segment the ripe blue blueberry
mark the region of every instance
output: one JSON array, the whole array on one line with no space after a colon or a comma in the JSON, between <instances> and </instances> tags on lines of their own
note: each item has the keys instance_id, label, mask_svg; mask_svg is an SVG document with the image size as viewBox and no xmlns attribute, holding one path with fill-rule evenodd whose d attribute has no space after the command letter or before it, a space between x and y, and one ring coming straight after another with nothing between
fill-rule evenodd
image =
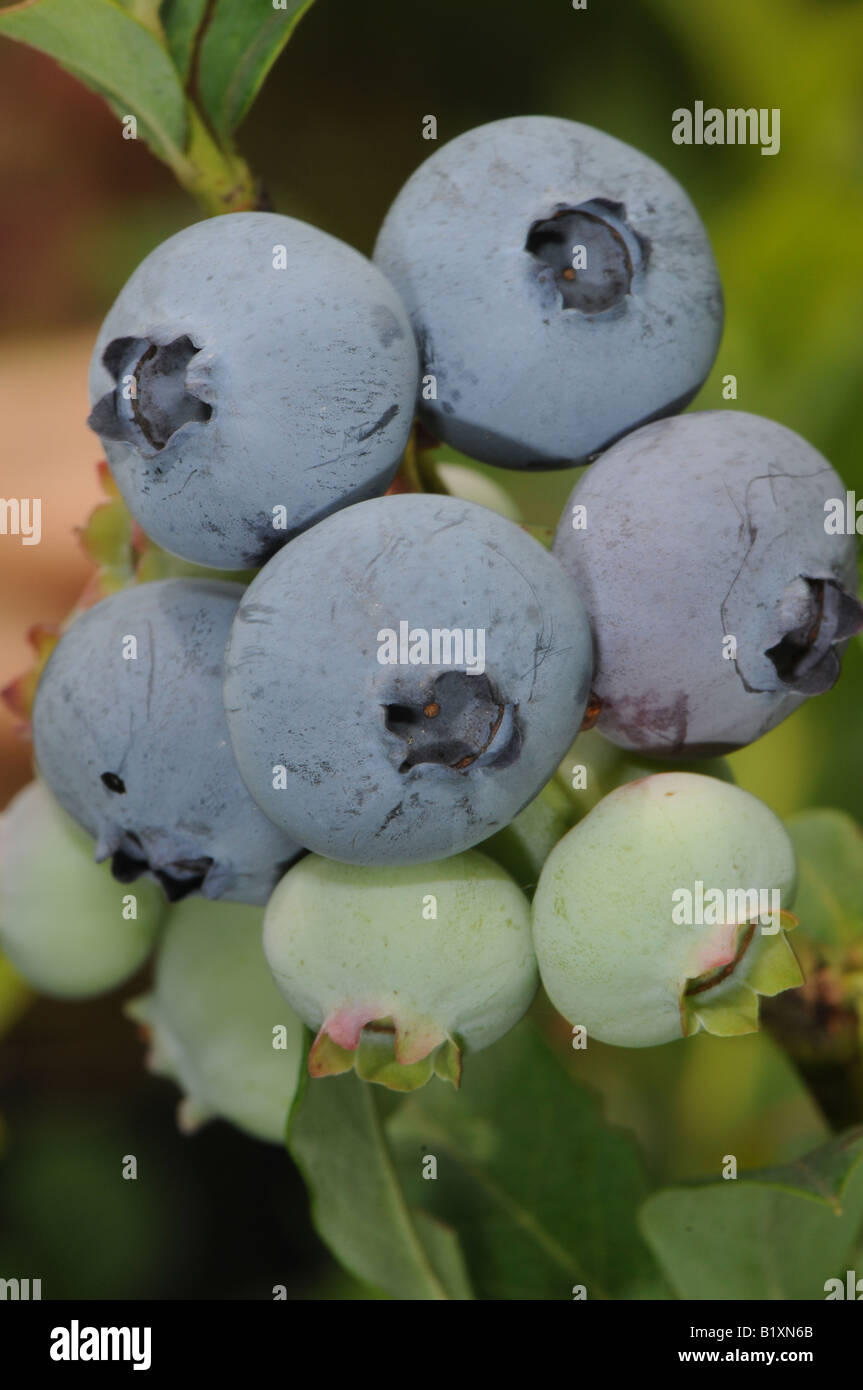
<instances>
[{"instance_id":1,"label":"ripe blue blueberry","mask_svg":"<svg viewBox=\"0 0 863 1390\"><path fill-rule=\"evenodd\" d=\"M515 117L481 126L448 143L413 174L389 210L378 239L374 259L403 296L420 345L423 379L420 406L425 423L436 436L477 459L512 468L564 466L587 459L645 421L678 411L695 395L714 362L722 330L722 291L708 238L696 211L680 184L651 159L613 137L579 123L548 117Z\"/></svg>"},{"instance_id":2,"label":"ripe blue blueberry","mask_svg":"<svg viewBox=\"0 0 863 1390\"><path fill-rule=\"evenodd\" d=\"M590 618L597 649L593 690L601 705L597 730L622 747L664 757L717 755L752 742L839 678L841 653L848 638L863 625L863 610L856 596L856 536L831 533L825 508L832 498L845 498L844 485L825 459L798 435L778 424L742 411L694 413L646 426L618 443L581 476L557 528L553 551L576 582Z\"/></svg>"},{"instance_id":3,"label":"ripe blue blueberry","mask_svg":"<svg viewBox=\"0 0 863 1390\"><path fill-rule=\"evenodd\" d=\"M400 299L378 270L357 251L319 230L294 219L268 213L236 213L194 224L161 244L138 267L120 293L100 330L90 370L91 427L99 434L118 485L134 517L161 546L188 560L213 567L238 568L260 565L291 536L344 505L385 492L399 464L412 422L417 378L416 346Z\"/></svg>"},{"instance_id":4,"label":"ripe blue blueberry","mask_svg":"<svg viewBox=\"0 0 863 1390\"><path fill-rule=\"evenodd\" d=\"M403 495L363 502L329 518L279 552L252 582L241 603L226 654L225 701L237 764L252 794L271 819L318 854L360 865L410 864L442 858L475 845L512 819L549 779L581 723L590 681L592 656L588 625L572 582L551 555L518 525L476 504L436 495Z\"/></svg>"},{"instance_id":5,"label":"ripe blue blueberry","mask_svg":"<svg viewBox=\"0 0 863 1390\"><path fill-rule=\"evenodd\" d=\"M221 698L222 656L242 587L213 580L170 579L118 591L76 619L53 651L36 690L33 720L35 754L40 773L66 811L96 839L96 860L110 859L116 879L130 883L149 869L172 902L192 893L262 905L283 871L300 853L300 847L268 821L247 793L233 761Z\"/></svg>"}]
</instances>

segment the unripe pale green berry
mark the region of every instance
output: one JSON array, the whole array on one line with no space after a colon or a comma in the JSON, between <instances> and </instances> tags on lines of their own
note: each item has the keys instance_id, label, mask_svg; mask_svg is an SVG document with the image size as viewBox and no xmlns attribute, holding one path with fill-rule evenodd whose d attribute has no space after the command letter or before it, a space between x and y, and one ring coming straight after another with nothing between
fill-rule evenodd
<instances>
[{"instance_id":1,"label":"unripe pale green berry","mask_svg":"<svg viewBox=\"0 0 863 1390\"><path fill-rule=\"evenodd\" d=\"M313 1076L335 1074L355 1066L359 1075L403 1091L427 1082L433 1071L458 1085L462 1050L480 1050L504 1035L524 1013L534 996L537 980L528 902L505 870L480 853L470 852L437 862L413 866L360 867L309 855L287 872L272 895L265 914L264 948L277 985L293 1008L317 1034L308 1065Z\"/></svg>"},{"instance_id":2,"label":"unripe pale green berry","mask_svg":"<svg viewBox=\"0 0 863 1390\"><path fill-rule=\"evenodd\" d=\"M553 1004L573 1025L584 1025L590 1038L625 1046L649 1046L704 1029L724 1036L757 1028L757 994L771 995L801 983L800 970L784 935L795 884L795 863L790 839L778 818L754 796L729 783L695 774L672 772L628 782L607 796L557 844L545 864L533 903L534 939L542 981ZM782 919L760 924L752 890L778 890ZM691 913L687 913L686 893L691 894Z\"/></svg>"},{"instance_id":3,"label":"unripe pale green berry","mask_svg":"<svg viewBox=\"0 0 863 1390\"><path fill-rule=\"evenodd\" d=\"M135 972L149 954L165 912L164 898L158 885L143 881L131 886L115 881L108 865L94 863L94 841L65 813L42 782L27 785L0 815L0 949L27 982L45 994L68 999L85 998L111 990Z\"/></svg>"},{"instance_id":4,"label":"unripe pale green berry","mask_svg":"<svg viewBox=\"0 0 863 1390\"><path fill-rule=\"evenodd\" d=\"M174 1079L186 1093L178 1108L178 1125L186 1133L218 1115L257 1138L283 1143L287 1120L300 1078L304 1049L304 1030L300 1019L289 1009L273 983L261 946L262 908L190 897L174 907L157 957L153 992L128 1004L127 1014L143 1026L150 1048L147 1065L154 1073Z\"/></svg>"}]
</instances>

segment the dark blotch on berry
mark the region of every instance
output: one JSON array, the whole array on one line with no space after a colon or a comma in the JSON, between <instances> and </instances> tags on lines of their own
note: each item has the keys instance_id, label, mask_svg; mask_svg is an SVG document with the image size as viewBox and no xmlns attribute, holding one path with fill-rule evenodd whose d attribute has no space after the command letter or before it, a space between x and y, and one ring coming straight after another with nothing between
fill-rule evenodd
<instances>
[{"instance_id":1,"label":"dark blotch on berry","mask_svg":"<svg viewBox=\"0 0 863 1390\"><path fill-rule=\"evenodd\" d=\"M191 894L199 892L202 888L207 874L214 862L212 858L205 856L195 860L179 860L172 863L168 870L154 869L154 875L161 884L169 903L178 902Z\"/></svg>"},{"instance_id":2,"label":"dark blotch on berry","mask_svg":"<svg viewBox=\"0 0 863 1390\"><path fill-rule=\"evenodd\" d=\"M103 354L103 363L118 384L98 401L88 419L88 425L102 437L127 442L139 448L144 440L151 450L160 451L183 425L192 421L204 422L213 414L210 406L186 390L186 372L189 363L199 350L186 334L162 346L149 340L129 337L112 340ZM133 382L134 392L128 393Z\"/></svg>"},{"instance_id":3,"label":"dark blotch on berry","mask_svg":"<svg viewBox=\"0 0 863 1390\"><path fill-rule=\"evenodd\" d=\"M781 681L795 692L810 695L822 693L832 688L841 673L841 662L836 646L859 632L863 626L863 609L858 599L833 581L807 578L805 582L809 592L809 612L802 622L784 635L781 641L766 651Z\"/></svg>"},{"instance_id":4,"label":"dark blotch on berry","mask_svg":"<svg viewBox=\"0 0 863 1390\"><path fill-rule=\"evenodd\" d=\"M565 309L575 309L587 314L601 313L621 303L629 293L636 267L644 257L645 243L626 225L624 206L602 199L596 199L574 207L560 207L548 218L535 221L530 228L524 249L551 268ZM586 264L582 269L574 266L576 248L583 248Z\"/></svg>"},{"instance_id":5,"label":"dark blotch on berry","mask_svg":"<svg viewBox=\"0 0 863 1390\"><path fill-rule=\"evenodd\" d=\"M148 868L148 862L144 859L139 859L128 854L122 850L116 850L111 857L111 872L117 881L124 884L136 881Z\"/></svg>"},{"instance_id":6,"label":"dark blotch on berry","mask_svg":"<svg viewBox=\"0 0 863 1390\"><path fill-rule=\"evenodd\" d=\"M436 763L458 770L466 769L490 749L502 725L507 708L485 675L471 676L463 672L451 671L439 674L433 681L430 690L419 705L389 704L386 708L386 727L406 742L409 750L399 769L404 773L420 763ZM511 745L517 736L514 723L509 737L501 749L501 757L511 752Z\"/></svg>"}]
</instances>

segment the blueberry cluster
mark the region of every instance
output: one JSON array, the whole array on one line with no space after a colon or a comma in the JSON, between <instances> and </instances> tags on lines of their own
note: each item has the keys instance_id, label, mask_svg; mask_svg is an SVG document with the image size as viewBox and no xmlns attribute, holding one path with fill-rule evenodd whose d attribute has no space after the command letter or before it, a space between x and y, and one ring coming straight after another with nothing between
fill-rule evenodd
<instances>
[{"instance_id":1,"label":"blueberry cluster","mask_svg":"<svg viewBox=\"0 0 863 1390\"><path fill-rule=\"evenodd\" d=\"M706 1028L721 1034L757 1026L757 998L800 982L782 925L763 932L751 913L679 926L670 915L674 891L705 875L727 892L794 891L794 856L781 822L746 792L689 766L749 744L838 678L843 647L863 623L856 591L855 539L825 526L825 506L845 489L823 456L784 426L732 409L680 415L711 371L722 331L722 289L705 229L683 189L655 162L610 136L571 121L534 117L499 121L462 135L428 159L401 190L381 229L373 263L319 230L273 213L234 213L192 226L158 247L133 274L106 318L93 353L90 418L133 518L164 549L199 567L259 570L247 587L210 576L166 579L121 589L79 616L63 635L37 686L33 722L37 769L55 798L53 838L87 831L120 885L156 879L168 900L217 899L210 933L203 903L170 909L153 999L136 1010L162 1031L153 1046L160 1068L183 1079L193 1113L225 1113L260 1134L281 1133L261 1105L249 1117L225 1052L235 1035L241 1076L254 1066L253 1018L285 1011L317 1032L309 1067L317 1077L347 1069L402 1090L439 1075L457 1083L463 1054L498 1039L529 1007L538 979L573 1027L619 1045L649 1045ZM561 517L551 553L518 522L472 500L393 486L417 415L422 433L490 465L533 470L587 464ZM630 777L585 816L570 776L587 738L682 768ZM39 897L32 884L0 902L4 945L36 983L57 990L56 931L41 962L19 904ZM106 987L104 963L77 959L77 993ZM207 1068L207 1020L220 1029L219 1066ZM114 974L127 975L142 957L138 938ZM247 905L228 951L230 902ZM286 1048L295 1074L303 1052L294 1032ZM267 1059L267 1091L289 1103ZM183 989L197 991L184 1023Z\"/></svg>"}]
</instances>

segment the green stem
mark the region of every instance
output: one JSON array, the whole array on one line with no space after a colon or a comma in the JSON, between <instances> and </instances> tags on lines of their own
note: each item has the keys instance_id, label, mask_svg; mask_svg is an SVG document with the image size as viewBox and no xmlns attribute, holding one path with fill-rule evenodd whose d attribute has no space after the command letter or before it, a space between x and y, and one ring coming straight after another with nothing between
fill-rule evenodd
<instances>
[{"instance_id":1,"label":"green stem","mask_svg":"<svg viewBox=\"0 0 863 1390\"><path fill-rule=\"evenodd\" d=\"M412 443L416 468L421 490L444 495L448 495L447 489L435 471L434 464L434 453L440 446L439 441L428 433L423 425L417 420L412 436Z\"/></svg>"},{"instance_id":2,"label":"green stem","mask_svg":"<svg viewBox=\"0 0 863 1390\"><path fill-rule=\"evenodd\" d=\"M198 200L208 215L257 209L262 206L261 192L247 164L235 151L222 148L214 139L194 105L188 103L188 139L186 152L173 160L171 166L180 184Z\"/></svg>"},{"instance_id":3,"label":"green stem","mask_svg":"<svg viewBox=\"0 0 863 1390\"><path fill-rule=\"evenodd\" d=\"M401 492L425 492L437 494L448 495L447 490L435 472L433 455L439 444L426 433L421 424L417 421L410 435L396 480L395 490Z\"/></svg>"}]
</instances>

